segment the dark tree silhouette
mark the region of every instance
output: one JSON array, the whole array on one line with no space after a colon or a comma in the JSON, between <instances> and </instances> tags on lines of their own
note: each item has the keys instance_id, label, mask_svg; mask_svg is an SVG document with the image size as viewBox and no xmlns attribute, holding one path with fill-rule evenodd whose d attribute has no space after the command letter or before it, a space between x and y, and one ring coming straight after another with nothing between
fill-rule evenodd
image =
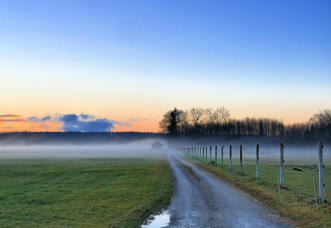
<instances>
[{"instance_id":1,"label":"dark tree silhouette","mask_svg":"<svg viewBox=\"0 0 331 228\"><path fill-rule=\"evenodd\" d=\"M319 138L324 138L322 137L331 138L331 110L323 110L318 113L313 115L310 120L312 124L313 128L315 128L315 131Z\"/></svg>"},{"instance_id":2,"label":"dark tree silhouette","mask_svg":"<svg viewBox=\"0 0 331 228\"><path fill-rule=\"evenodd\" d=\"M179 125L182 124L183 116L183 111L175 109L166 113L160 123L160 127L162 131L163 132L171 136L175 136L180 134L181 133L183 128Z\"/></svg>"},{"instance_id":3,"label":"dark tree silhouette","mask_svg":"<svg viewBox=\"0 0 331 228\"><path fill-rule=\"evenodd\" d=\"M324 110L312 116L309 122L285 125L279 120L264 118L246 118L241 120L231 119L229 111L222 107L219 108L214 110L210 108L206 109L198 108L193 108L187 111L175 109L167 112L160 123L160 127L163 133L174 136L177 135L225 135L244 136L248 135L253 136L279 136L305 138L326 140L331 139L331 110Z\"/></svg>"}]
</instances>

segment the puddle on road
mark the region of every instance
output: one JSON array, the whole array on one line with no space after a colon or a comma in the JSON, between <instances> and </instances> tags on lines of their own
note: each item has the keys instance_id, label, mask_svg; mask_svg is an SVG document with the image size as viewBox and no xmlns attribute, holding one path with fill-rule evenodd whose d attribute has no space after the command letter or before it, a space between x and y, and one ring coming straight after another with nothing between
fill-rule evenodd
<instances>
[{"instance_id":1,"label":"puddle on road","mask_svg":"<svg viewBox=\"0 0 331 228\"><path fill-rule=\"evenodd\" d=\"M168 210L165 210L160 213L161 214L151 216L147 221L147 224L143 225L141 225L141 228L158 228L167 227L170 221L170 213L169 215Z\"/></svg>"}]
</instances>

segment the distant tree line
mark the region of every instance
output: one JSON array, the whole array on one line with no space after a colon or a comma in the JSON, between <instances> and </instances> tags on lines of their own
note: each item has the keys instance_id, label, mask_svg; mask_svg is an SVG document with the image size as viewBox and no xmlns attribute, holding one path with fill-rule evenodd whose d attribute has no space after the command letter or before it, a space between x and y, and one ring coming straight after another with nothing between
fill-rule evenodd
<instances>
[{"instance_id":1,"label":"distant tree line","mask_svg":"<svg viewBox=\"0 0 331 228\"><path fill-rule=\"evenodd\" d=\"M309 121L302 123L285 125L283 122L275 119L263 118L254 118L234 119L230 118L230 112L223 107L215 109L207 108L208 109L196 108L192 108L188 110L181 110L176 108L165 113L160 123L161 131L171 136L176 136L180 135L184 136L203 135L222 135L245 136L277 136L294 137L318 139L331 139L331 110L324 110L312 116Z\"/></svg>"}]
</instances>

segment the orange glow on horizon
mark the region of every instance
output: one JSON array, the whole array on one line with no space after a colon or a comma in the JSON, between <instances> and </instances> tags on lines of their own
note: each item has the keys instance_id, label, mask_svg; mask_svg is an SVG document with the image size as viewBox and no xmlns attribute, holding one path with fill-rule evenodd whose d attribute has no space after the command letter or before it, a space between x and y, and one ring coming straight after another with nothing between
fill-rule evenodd
<instances>
[{"instance_id":1,"label":"orange glow on horizon","mask_svg":"<svg viewBox=\"0 0 331 228\"><path fill-rule=\"evenodd\" d=\"M30 122L25 120L25 121L6 122L4 121L0 122L0 133L11 132L62 132L62 123L55 122L39 123Z\"/></svg>"},{"instance_id":2,"label":"orange glow on horizon","mask_svg":"<svg viewBox=\"0 0 331 228\"><path fill-rule=\"evenodd\" d=\"M43 122L32 122L27 120L21 119L17 120L12 118L11 121L0 120L0 133L13 132L63 132L62 125L64 125L60 122L51 121ZM114 129L112 129L112 132L155 132L155 133L159 132L159 128L158 121L148 120L141 120L137 121L133 121L126 125L122 125L116 124Z\"/></svg>"},{"instance_id":3,"label":"orange glow on horizon","mask_svg":"<svg viewBox=\"0 0 331 228\"><path fill-rule=\"evenodd\" d=\"M160 132L158 121L156 123L153 121L143 121L139 122L136 122L132 123L128 126L115 125L115 130L114 128L113 132L151 132L156 133Z\"/></svg>"},{"instance_id":4,"label":"orange glow on horizon","mask_svg":"<svg viewBox=\"0 0 331 228\"><path fill-rule=\"evenodd\" d=\"M9 132L63 132L62 125L64 125L60 122L53 121L41 122L32 122L25 119L18 115L5 117L0 118L0 133ZM128 121L129 118L122 116L122 119L118 118L108 118L117 120L128 124L115 124L115 128L111 130L114 132L152 132L156 133L160 132L159 125L162 116L155 113L154 116L148 119L140 119ZM277 119L282 120L284 124L291 124L296 123L305 122L309 120L309 118L305 118L305 116L310 116L305 113L300 115L288 115L289 119ZM239 119L246 118L239 115L235 115L231 113L232 118ZM255 117L257 118L269 115L265 115ZM274 115L269 117L276 119Z\"/></svg>"}]
</instances>

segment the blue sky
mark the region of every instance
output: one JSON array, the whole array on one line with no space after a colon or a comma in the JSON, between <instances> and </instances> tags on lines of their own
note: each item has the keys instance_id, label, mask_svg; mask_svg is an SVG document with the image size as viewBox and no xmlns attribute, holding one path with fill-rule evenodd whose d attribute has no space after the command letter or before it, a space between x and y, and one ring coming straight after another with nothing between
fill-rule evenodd
<instances>
[{"instance_id":1,"label":"blue sky","mask_svg":"<svg viewBox=\"0 0 331 228\"><path fill-rule=\"evenodd\" d=\"M229 109L235 117L253 116L262 117L267 116L291 121L307 119L313 113L325 108L330 108L331 64L331 47L330 43L331 31L331 1L325 1L175 1L46 1L5 0L0 2L0 73L5 88L0 94L9 98L0 103L5 115L11 113L29 116L53 115L57 113L85 113L122 121L132 118L150 119L155 129L163 112L173 107L188 108L192 106L215 107L222 105Z\"/></svg>"}]
</instances>

